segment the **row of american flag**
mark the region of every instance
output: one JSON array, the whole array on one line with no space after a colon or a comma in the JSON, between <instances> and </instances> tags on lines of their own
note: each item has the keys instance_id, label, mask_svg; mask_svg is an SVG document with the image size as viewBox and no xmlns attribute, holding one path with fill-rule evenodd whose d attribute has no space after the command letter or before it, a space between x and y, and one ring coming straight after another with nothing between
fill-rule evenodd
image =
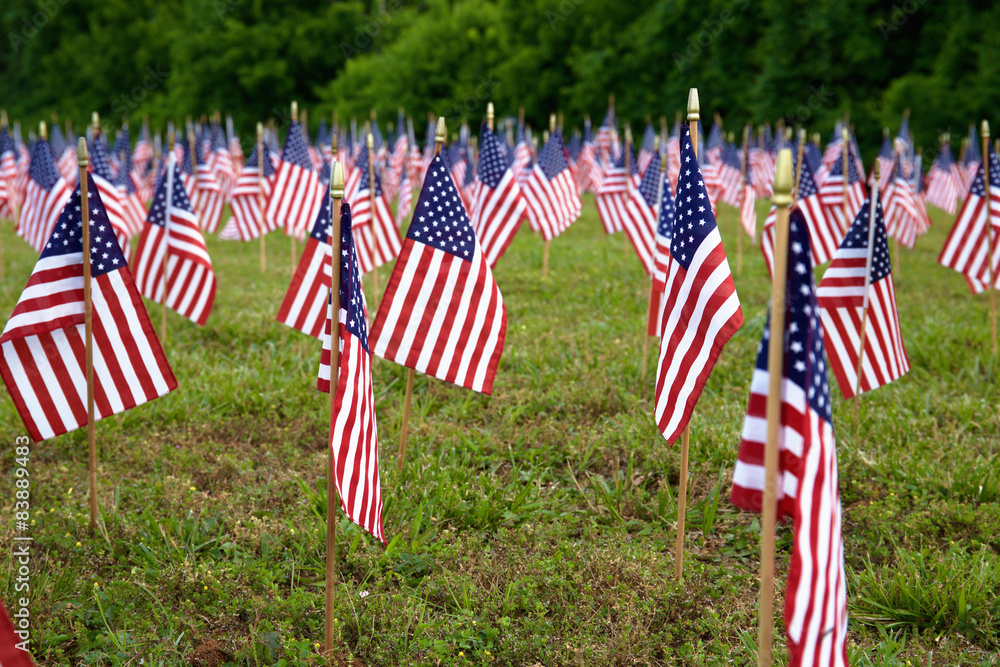
<instances>
[{"instance_id":1,"label":"row of american flag","mask_svg":"<svg viewBox=\"0 0 1000 667\"><path fill-rule=\"evenodd\" d=\"M646 332L661 339L655 390L655 419L666 440L674 442L685 428L721 350L744 320L715 215L720 203L739 208L744 232L756 238L755 198L770 196L777 150L792 147L786 134L746 133L742 148L724 139L718 122L698 152L698 124L677 124L668 137L647 129L636 156L629 135L620 138L612 109L594 136L589 125L567 144L554 123L538 150L526 127L500 132L484 124L478 144L466 136L436 151L431 127L422 150L411 127L386 141L373 123L371 146L324 131L314 146L305 128L293 120L281 151L275 133L266 134L245 160L217 125L203 130L193 126L157 160L145 130L131 152L125 127L111 149L96 125L90 136L89 200L84 204L73 170L62 170L71 141L62 150L42 132L27 151L6 127L0 135L0 206L41 256L0 339L0 371L29 432L38 441L86 424L83 348L82 206L90 209L97 417L105 417L164 395L178 386L140 296L165 305L204 326L215 298L215 278L203 235L221 230L221 237L248 240L275 229L307 240L277 320L324 342L316 386L336 394L331 430L342 507L352 519L383 541L375 411L370 368L373 354L459 386L491 394L506 335L506 308L492 271L524 220L548 242L580 218L582 192L593 191L605 232L625 231L652 283ZM827 364L847 398L900 378L909 368L896 310L888 238L907 246L929 226L924 200L943 208L967 192L940 259L981 291L989 284L990 217L981 165L969 172L942 151L926 178L905 127L878 157L882 179L866 182L856 141L840 128L823 153L813 141L801 144L789 244L780 509L795 525L796 538L785 613L794 665L845 663L846 595ZM734 478L733 502L759 512L763 478L764 408L767 396L767 347L761 344ZM340 222L339 365L335 376L330 367L333 210L328 189L334 160L345 166L347 182ZM396 259L370 331L362 275ZM772 266L774 209L761 234L761 249ZM818 287L813 283L813 267L831 261ZM990 183L996 183L1000 168L990 149ZM222 226L223 203L233 212Z\"/></svg>"}]
</instances>

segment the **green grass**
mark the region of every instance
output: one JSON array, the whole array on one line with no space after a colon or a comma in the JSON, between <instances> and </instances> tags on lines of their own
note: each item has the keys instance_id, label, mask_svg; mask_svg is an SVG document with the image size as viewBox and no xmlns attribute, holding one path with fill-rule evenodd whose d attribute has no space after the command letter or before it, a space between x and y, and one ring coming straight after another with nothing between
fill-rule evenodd
<instances>
[{"instance_id":1,"label":"green grass","mask_svg":"<svg viewBox=\"0 0 1000 667\"><path fill-rule=\"evenodd\" d=\"M492 399L418 375L405 471L394 466L406 370L382 359L374 362L387 548L341 520L337 591L338 655L368 665L664 665L755 664L759 522L729 505L728 496L755 353L766 316L769 282L759 251L746 242L743 271L735 277L746 323L726 347L701 399L693 420L684 583L672 576L680 452L661 438L651 417L656 345L651 345L648 375L640 377L648 284L636 258L620 236L605 237L589 197L583 218L552 244L549 279L540 281L543 242L524 228L495 272L508 308L507 340ZM327 399L314 390L319 343L273 321L291 273L288 240L273 234L268 240L268 272L260 276L256 246L208 241L219 281L215 310L204 329L170 313L166 351L180 384L177 392L97 425L102 533L88 533L86 436L84 430L31 446L32 644L40 664L182 665L205 642L217 641L237 665L320 664L324 609ZM997 363L990 357L987 298L970 296L961 277L934 262L951 220L935 214L935 227L896 265L895 278L904 338L913 369L903 379L864 397L856 425L853 406L834 391L851 619L850 654L859 665L995 665L1000 643L1000 397ZM3 543L13 538L14 439L25 431L7 396L1 400ZM6 222L1 229L7 276L0 289L0 316L10 314L35 260ZM790 529L780 527L775 647L785 661L781 596L789 555ZM721 225L735 267L737 219L734 210L722 206ZM0 596L12 603L15 565L10 557L0 560Z\"/></svg>"}]
</instances>

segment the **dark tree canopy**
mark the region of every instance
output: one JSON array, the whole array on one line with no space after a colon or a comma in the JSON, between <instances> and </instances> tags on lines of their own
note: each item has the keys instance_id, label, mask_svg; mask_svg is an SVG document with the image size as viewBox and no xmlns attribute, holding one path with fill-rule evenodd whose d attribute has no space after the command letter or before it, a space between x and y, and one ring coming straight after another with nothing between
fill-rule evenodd
<instances>
[{"instance_id":1,"label":"dark tree canopy","mask_svg":"<svg viewBox=\"0 0 1000 667\"><path fill-rule=\"evenodd\" d=\"M942 3L908 0L890 5L872 0L632 0L381 0L377 2L213 0L6 0L0 10L0 26L9 44L0 53L0 105L31 126L55 112L81 126L95 109L111 123L126 115L134 125L147 113L154 126L219 109L232 115L245 135L257 120L281 116L292 98L309 109L313 125L336 108L341 118L366 117L372 107L388 120L401 105L421 119L428 111L476 124L484 115L486 101L493 100L500 115L513 115L522 104L531 123L541 126L551 111L562 111L571 127L592 113L599 122L610 92L616 94L619 118L637 123L683 109L689 86L699 87L704 113L722 112L727 129L783 117L829 136L834 121L848 110L866 154L876 151L883 126L897 127L904 108L912 109L911 126L919 144L932 151L938 135L950 130L956 143L971 122L990 117L1000 97L1000 36L990 28L1000 22L1000 4L970 0Z\"/></svg>"}]
</instances>

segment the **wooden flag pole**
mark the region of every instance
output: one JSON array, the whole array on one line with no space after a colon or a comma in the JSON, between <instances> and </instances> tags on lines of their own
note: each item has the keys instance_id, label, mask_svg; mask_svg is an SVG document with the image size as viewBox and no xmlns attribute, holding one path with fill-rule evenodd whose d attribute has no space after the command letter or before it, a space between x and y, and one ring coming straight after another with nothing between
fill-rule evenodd
<instances>
[{"instance_id":1,"label":"wooden flag pole","mask_svg":"<svg viewBox=\"0 0 1000 667\"><path fill-rule=\"evenodd\" d=\"M258 187L257 200L259 212L260 256L260 268L262 276L266 270L266 230L263 189L264 177L263 134L263 124L259 121L256 128L257 134L257 139Z\"/></svg>"},{"instance_id":2,"label":"wooden flag pole","mask_svg":"<svg viewBox=\"0 0 1000 667\"><path fill-rule=\"evenodd\" d=\"M173 177L176 162L175 145L175 135L172 131L168 133L168 150L166 192L166 213L164 223L164 233L163 242L164 248L161 266L162 288L162 316L161 345L165 348L167 339L167 306L168 284L168 265L170 230L170 213L172 205Z\"/></svg>"},{"instance_id":3,"label":"wooden flag pole","mask_svg":"<svg viewBox=\"0 0 1000 667\"><path fill-rule=\"evenodd\" d=\"M373 281L373 310L377 309L379 293L378 260L379 251L378 234L378 229L376 223L376 201L374 171L374 145L373 134L369 130L366 140L368 160L369 190L370 222L372 230L373 248L373 267L372 271ZM374 110L372 113L374 118Z\"/></svg>"},{"instance_id":4,"label":"wooden flag pole","mask_svg":"<svg viewBox=\"0 0 1000 667\"><path fill-rule=\"evenodd\" d=\"M87 399L88 421L87 431L89 455L88 466L90 517L90 525L91 535L96 534L98 509L97 486L97 462L95 424L95 403L93 353L92 274L90 247L90 211L88 187L88 167L89 163L86 138L80 137L77 151L81 199L84 311L85 335L85 375L87 387ZM41 133L44 139L45 131L43 126Z\"/></svg>"},{"instance_id":5,"label":"wooden flag pole","mask_svg":"<svg viewBox=\"0 0 1000 667\"><path fill-rule=\"evenodd\" d=\"M782 149L777 160L773 201L776 207L774 273L772 286L770 332L768 358L769 386L767 401L767 438L765 452L765 476L762 509L760 589L758 639L758 667L771 667L776 524L777 514L777 481L784 353L788 240L792 182L791 157L790 149Z\"/></svg>"},{"instance_id":6,"label":"wooden flag pole","mask_svg":"<svg viewBox=\"0 0 1000 667\"><path fill-rule=\"evenodd\" d=\"M687 484L689 461L690 420L682 432L681 443L681 452L676 541L675 542L675 573L678 580L682 579L683 569L684 543L687 499ZM698 122L700 118L700 106L697 88L690 88L687 109L687 117L690 127L692 148L696 159L698 158Z\"/></svg>"},{"instance_id":7,"label":"wooden flag pole","mask_svg":"<svg viewBox=\"0 0 1000 667\"><path fill-rule=\"evenodd\" d=\"M871 276L877 205L879 195L877 187L872 189L869 214L869 228L863 300L863 309L859 341L854 402L854 428L856 436L859 423L859 413L861 398L861 379L865 354L866 332L870 295ZM872 173L876 183L880 177L880 167L876 159Z\"/></svg>"},{"instance_id":8,"label":"wooden flag pole","mask_svg":"<svg viewBox=\"0 0 1000 667\"><path fill-rule=\"evenodd\" d=\"M990 130L988 121L983 120L981 125L982 147L982 160L984 175L984 185L986 198L988 253L987 263L989 268L989 288L990 324L992 343L992 353L995 358L998 353L997 315L996 306L996 279L994 273L993 261L995 246L992 228L990 191L991 187L990 178L991 161L990 156Z\"/></svg>"},{"instance_id":9,"label":"wooden flag pole","mask_svg":"<svg viewBox=\"0 0 1000 667\"><path fill-rule=\"evenodd\" d=\"M399 450L398 454L397 465L400 472L403 470L408 433L408 426L411 407L412 393L415 376L415 370L409 367L408 372L402 413ZM435 155L439 155L446 137L446 126L445 119L443 116L438 118L435 136Z\"/></svg>"},{"instance_id":10,"label":"wooden flag pole","mask_svg":"<svg viewBox=\"0 0 1000 667\"><path fill-rule=\"evenodd\" d=\"M294 276L297 265L297 246L296 231L293 226L291 231L290 258L291 274ZM291 101L291 114L293 123L298 123L299 118L297 101Z\"/></svg>"},{"instance_id":11,"label":"wooden flag pole","mask_svg":"<svg viewBox=\"0 0 1000 667\"><path fill-rule=\"evenodd\" d=\"M325 600L326 604L325 625L325 651L330 652L334 647L337 524L338 512L341 503L336 483L336 465L333 446L336 394L338 385L339 357L339 332L337 345L334 341L334 333L339 331L340 283L339 259L341 244L341 210L344 193L344 176L342 163L334 159L331 180L331 231L329 237L332 256L330 297L331 301L330 380L329 405L330 409L330 440L327 482L327 547Z\"/></svg>"},{"instance_id":12,"label":"wooden flag pole","mask_svg":"<svg viewBox=\"0 0 1000 667\"><path fill-rule=\"evenodd\" d=\"M545 240L544 243L543 253L542 280L547 278L550 247L550 240ZM555 131L556 125L556 114L550 114L550 135Z\"/></svg>"}]
</instances>

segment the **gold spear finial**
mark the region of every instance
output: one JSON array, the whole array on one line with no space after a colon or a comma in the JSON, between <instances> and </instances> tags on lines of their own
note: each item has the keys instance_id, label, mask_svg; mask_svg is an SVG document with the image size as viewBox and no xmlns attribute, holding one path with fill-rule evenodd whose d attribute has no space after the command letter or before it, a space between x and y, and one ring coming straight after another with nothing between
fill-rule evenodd
<instances>
[{"instance_id":1,"label":"gold spear finial","mask_svg":"<svg viewBox=\"0 0 1000 667\"><path fill-rule=\"evenodd\" d=\"M554 133L556 126L556 113L550 113L549 124L549 129L550 133Z\"/></svg>"},{"instance_id":2,"label":"gold spear finial","mask_svg":"<svg viewBox=\"0 0 1000 667\"><path fill-rule=\"evenodd\" d=\"M263 123L259 121L256 125L256 134L258 143L262 142L263 134ZM258 157L258 161L262 159L259 155Z\"/></svg>"},{"instance_id":3,"label":"gold spear finial","mask_svg":"<svg viewBox=\"0 0 1000 667\"><path fill-rule=\"evenodd\" d=\"M42 140L47 140L48 138L47 126L45 121L41 121L39 125L39 135Z\"/></svg>"},{"instance_id":4,"label":"gold spear finial","mask_svg":"<svg viewBox=\"0 0 1000 667\"><path fill-rule=\"evenodd\" d=\"M78 140L77 158L78 156L78 166L85 170L87 168L89 161L86 138L81 136Z\"/></svg>"},{"instance_id":5,"label":"gold spear finial","mask_svg":"<svg viewBox=\"0 0 1000 667\"><path fill-rule=\"evenodd\" d=\"M700 119L700 106L698 92L697 88L691 88L689 91L689 96L687 106L687 117L688 121L696 121Z\"/></svg>"},{"instance_id":6,"label":"gold spear finial","mask_svg":"<svg viewBox=\"0 0 1000 667\"><path fill-rule=\"evenodd\" d=\"M370 130L367 134L366 144L369 150L374 148L374 140L373 135L371 131Z\"/></svg>"},{"instance_id":7,"label":"gold spear finial","mask_svg":"<svg viewBox=\"0 0 1000 667\"><path fill-rule=\"evenodd\" d=\"M624 127L624 132L625 142L626 146L630 146L633 141L633 137L630 124L626 123Z\"/></svg>"},{"instance_id":8,"label":"gold spear finial","mask_svg":"<svg viewBox=\"0 0 1000 667\"><path fill-rule=\"evenodd\" d=\"M291 116L292 122L298 122L298 103L294 99L291 103Z\"/></svg>"},{"instance_id":9,"label":"gold spear finial","mask_svg":"<svg viewBox=\"0 0 1000 667\"><path fill-rule=\"evenodd\" d=\"M981 124L981 131L980 133L983 138L990 138L990 129L988 121L984 119ZM983 156L984 160L986 159L986 156Z\"/></svg>"},{"instance_id":10,"label":"gold spear finial","mask_svg":"<svg viewBox=\"0 0 1000 667\"><path fill-rule=\"evenodd\" d=\"M442 116L438 118L437 123L435 136L435 140L439 145L443 145L445 143L447 136L446 123L445 118Z\"/></svg>"},{"instance_id":11,"label":"gold spear finial","mask_svg":"<svg viewBox=\"0 0 1000 667\"><path fill-rule=\"evenodd\" d=\"M488 102L487 109L487 122L488 128L492 131L494 127L494 119L495 117L494 106L492 102Z\"/></svg>"},{"instance_id":12,"label":"gold spear finial","mask_svg":"<svg viewBox=\"0 0 1000 667\"><path fill-rule=\"evenodd\" d=\"M791 194L793 183L791 148L784 148L779 153L776 165L776 169L773 188L773 203L777 206L789 206L791 203Z\"/></svg>"},{"instance_id":13,"label":"gold spear finial","mask_svg":"<svg viewBox=\"0 0 1000 667\"><path fill-rule=\"evenodd\" d=\"M331 180L331 197L337 199L342 199L344 196L344 187L345 183L343 167L343 163L336 159L333 163L333 168Z\"/></svg>"}]
</instances>

